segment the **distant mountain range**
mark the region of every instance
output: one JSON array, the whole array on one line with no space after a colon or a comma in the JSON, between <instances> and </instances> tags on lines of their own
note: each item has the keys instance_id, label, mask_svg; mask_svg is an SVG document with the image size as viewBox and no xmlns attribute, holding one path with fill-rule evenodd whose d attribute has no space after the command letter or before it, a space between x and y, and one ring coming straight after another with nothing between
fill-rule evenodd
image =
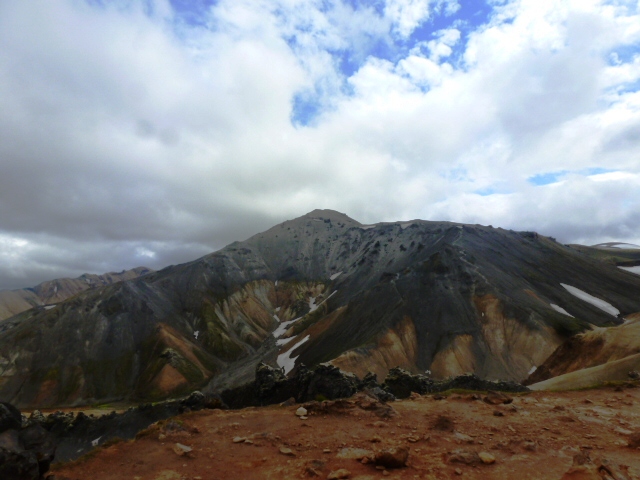
<instances>
[{"instance_id":1,"label":"distant mountain range","mask_svg":"<svg viewBox=\"0 0 640 480\"><path fill-rule=\"evenodd\" d=\"M397 365L416 373L429 370L436 379L470 371L486 379L524 381L568 339L595 326L605 328L623 324L629 315L640 312L640 276L617 267L619 262L630 268L640 264L640 250L600 247L567 246L533 232L518 232L483 226L420 220L363 225L340 212L316 210L192 262L163 269L133 279L82 291L48 309L32 309L0 322L0 398L22 406L66 405L117 400L146 401L184 393L197 388L213 391L250 381L259 360L292 371L302 363L309 367L326 361L360 376L371 370L380 377Z\"/></svg>"},{"instance_id":2,"label":"distant mountain range","mask_svg":"<svg viewBox=\"0 0 640 480\"><path fill-rule=\"evenodd\" d=\"M0 321L35 307L49 308L83 291L125 280L130 280L153 271L145 267L138 267L130 270L124 270L118 273L112 272L100 275L90 274L84 274L74 279L68 278L57 279L43 282L34 287L21 289L0 291Z\"/></svg>"}]
</instances>

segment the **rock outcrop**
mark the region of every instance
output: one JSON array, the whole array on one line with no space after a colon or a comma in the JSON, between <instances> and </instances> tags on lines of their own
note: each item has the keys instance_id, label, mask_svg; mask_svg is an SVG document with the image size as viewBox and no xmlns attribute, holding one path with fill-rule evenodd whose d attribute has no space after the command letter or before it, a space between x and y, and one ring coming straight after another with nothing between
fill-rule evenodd
<instances>
[{"instance_id":1,"label":"rock outcrop","mask_svg":"<svg viewBox=\"0 0 640 480\"><path fill-rule=\"evenodd\" d=\"M428 376L417 374L412 374L400 368L394 368L389 373L382 385L383 388L398 398L405 398L410 397L411 393L424 394L443 392L450 390L493 391L508 392L527 392L528 388L518 383L509 381L494 381L484 380L473 374L464 374L440 381L434 380Z\"/></svg>"},{"instance_id":2,"label":"rock outcrop","mask_svg":"<svg viewBox=\"0 0 640 480\"><path fill-rule=\"evenodd\" d=\"M37 423L31 423L23 426L20 411L10 404L2 402L0 406L0 477L4 480L41 480L48 470L55 454L56 444L51 434Z\"/></svg>"}]
</instances>

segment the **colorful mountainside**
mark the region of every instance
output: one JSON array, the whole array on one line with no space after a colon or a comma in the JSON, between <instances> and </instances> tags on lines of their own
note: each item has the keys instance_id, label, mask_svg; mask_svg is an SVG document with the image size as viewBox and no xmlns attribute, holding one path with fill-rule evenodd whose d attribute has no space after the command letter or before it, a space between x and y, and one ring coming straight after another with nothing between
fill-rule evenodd
<instances>
[{"instance_id":1,"label":"colorful mountainside","mask_svg":"<svg viewBox=\"0 0 640 480\"><path fill-rule=\"evenodd\" d=\"M199 259L116 284L84 291L48 310L29 310L0 323L0 399L22 406L86 404L116 400L144 401L182 394L197 388L214 391L251 381L258 361L279 365L288 373L303 363L309 367L326 361L361 376L373 370L381 379L390 368L400 366L415 373L429 371L436 379L471 371L483 378L522 381L566 340L593 327L612 327L623 324L629 315L640 312L640 277L592 255L589 247L566 246L533 232L518 232L483 226L418 220L364 225L336 211L317 210Z\"/></svg>"}]
</instances>

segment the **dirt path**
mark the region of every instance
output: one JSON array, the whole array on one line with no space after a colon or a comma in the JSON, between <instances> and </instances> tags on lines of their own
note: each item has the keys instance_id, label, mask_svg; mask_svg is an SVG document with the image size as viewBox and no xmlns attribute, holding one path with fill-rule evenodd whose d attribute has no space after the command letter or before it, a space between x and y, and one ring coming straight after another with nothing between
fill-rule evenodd
<instances>
[{"instance_id":1,"label":"dirt path","mask_svg":"<svg viewBox=\"0 0 640 480\"><path fill-rule=\"evenodd\" d=\"M395 414L388 418L361 394L323 412L309 411L307 419L299 419L295 413L299 405L251 408L235 411L210 410L188 413L153 426L132 442L123 442L96 450L86 459L53 468L56 478L85 479L176 480L327 478L341 469L347 470L351 479L393 478L398 479L431 478L565 479L640 478L640 451L628 447L634 432L640 431L640 389L631 388L620 391L606 389L560 393L538 392L516 397L511 404L492 405L472 394L453 394L444 398L425 396L392 403ZM399 469L377 469L373 463L357 460L367 453L355 449L374 452L394 447L406 447L409 451L407 466ZM193 449L186 453L177 444Z\"/></svg>"}]
</instances>

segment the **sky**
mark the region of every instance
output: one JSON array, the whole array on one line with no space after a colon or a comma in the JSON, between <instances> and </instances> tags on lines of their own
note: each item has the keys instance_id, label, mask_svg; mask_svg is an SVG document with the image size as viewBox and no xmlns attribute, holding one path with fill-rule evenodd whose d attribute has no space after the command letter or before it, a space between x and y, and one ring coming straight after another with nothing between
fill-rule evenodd
<instances>
[{"instance_id":1,"label":"sky","mask_svg":"<svg viewBox=\"0 0 640 480\"><path fill-rule=\"evenodd\" d=\"M23 288L49 279L123 270L141 265L156 269L194 259L317 208L336 209L363 223L420 219L476 223L517 230L534 230L565 243L593 244L610 241L640 244L640 1L634 0L279 0L0 0L0 289Z\"/></svg>"}]
</instances>

